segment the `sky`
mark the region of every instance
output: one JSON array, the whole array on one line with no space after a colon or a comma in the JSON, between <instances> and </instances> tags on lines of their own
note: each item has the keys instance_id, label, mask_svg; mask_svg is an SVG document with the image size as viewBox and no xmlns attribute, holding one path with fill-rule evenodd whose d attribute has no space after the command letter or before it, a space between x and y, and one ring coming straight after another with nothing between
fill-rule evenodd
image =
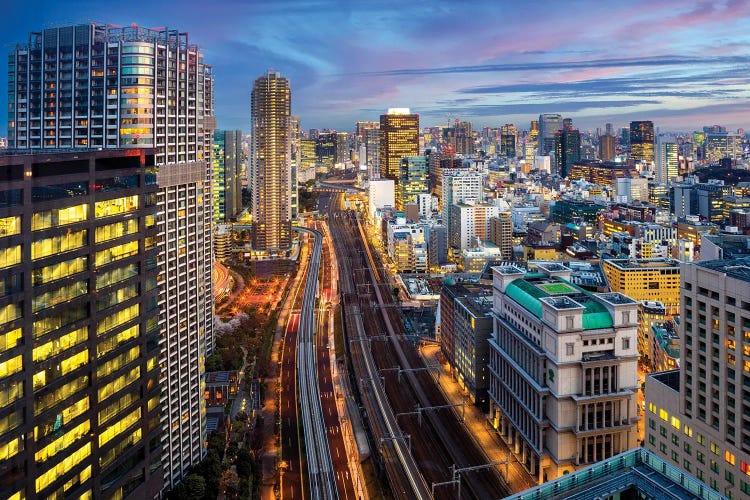
<instances>
[{"instance_id":1,"label":"sky","mask_svg":"<svg viewBox=\"0 0 750 500\"><path fill-rule=\"evenodd\" d=\"M635 119L652 120L661 131L690 131L705 125L720 124L732 129L750 126L750 0L681 1L675 0L512 1L416 0L202 0L114 2L110 0L6 0L0 22L0 45L5 53L28 40L28 32L61 25L93 22L150 27L164 26L189 33L190 41L203 49L205 62L212 65L215 79L215 112L219 128L248 130L252 82L271 68L291 80L293 113L301 118L302 128L353 130L357 120L375 120L390 107L408 107L420 115L421 126L446 124L455 119L471 121L476 128L514 123L524 130L541 113L559 113L572 118L576 126L587 131L611 122L618 128ZM7 131L7 106L0 106L0 137ZM0 96L7 96L7 78L0 78Z\"/></svg>"}]
</instances>

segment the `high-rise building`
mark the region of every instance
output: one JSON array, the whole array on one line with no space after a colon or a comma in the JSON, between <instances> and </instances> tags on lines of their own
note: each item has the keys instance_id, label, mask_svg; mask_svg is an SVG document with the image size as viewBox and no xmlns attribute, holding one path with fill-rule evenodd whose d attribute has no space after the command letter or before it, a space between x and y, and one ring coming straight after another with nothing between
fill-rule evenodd
<instances>
[{"instance_id":1,"label":"high-rise building","mask_svg":"<svg viewBox=\"0 0 750 500\"><path fill-rule=\"evenodd\" d=\"M680 369L646 377L646 448L662 457L672 460L676 466L695 475L729 498L744 498L750 490L750 428L746 424L750 410L750 392L746 383L750 369L747 353L750 349L748 337L750 290L750 257L740 257L683 265L681 293L681 314L678 331L682 341L680 349Z\"/></svg>"},{"instance_id":2,"label":"high-rise building","mask_svg":"<svg viewBox=\"0 0 750 500\"><path fill-rule=\"evenodd\" d=\"M456 154L465 155L469 155L474 153L474 143L472 130L472 126L470 122L462 122L457 119L454 123L454 126L443 129L443 142L452 146Z\"/></svg>"},{"instance_id":3,"label":"high-rise building","mask_svg":"<svg viewBox=\"0 0 750 500\"><path fill-rule=\"evenodd\" d=\"M316 155L318 165L327 172L331 172L336 162L337 147L336 149L336 132L321 132L317 134L316 147Z\"/></svg>"},{"instance_id":4,"label":"high-rise building","mask_svg":"<svg viewBox=\"0 0 750 500\"><path fill-rule=\"evenodd\" d=\"M481 201L482 193L482 182L483 178L480 173L471 171L467 169L448 169L443 171L441 187L441 214L448 232L452 230L452 206L457 203L474 202Z\"/></svg>"},{"instance_id":5,"label":"high-rise building","mask_svg":"<svg viewBox=\"0 0 750 500\"><path fill-rule=\"evenodd\" d=\"M500 216L491 218L489 222L489 234L488 238L490 242L496 245L500 248L501 256L503 260L511 260L513 256L513 241L512 237L513 229L513 224L512 217L510 212L498 214Z\"/></svg>"},{"instance_id":6,"label":"high-rise building","mask_svg":"<svg viewBox=\"0 0 750 500\"><path fill-rule=\"evenodd\" d=\"M655 158L654 155L654 126L652 121L632 121L630 124L629 137L629 141L631 152L631 158L636 162L653 163Z\"/></svg>"},{"instance_id":7,"label":"high-rise building","mask_svg":"<svg viewBox=\"0 0 750 500\"><path fill-rule=\"evenodd\" d=\"M506 124L501 127L500 148L500 155L510 158L513 158L517 156L517 150L516 146L517 142L518 131L516 126L512 124Z\"/></svg>"},{"instance_id":8,"label":"high-rise building","mask_svg":"<svg viewBox=\"0 0 750 500\"><path fill-rule=\"evenodd\" d=\"M394 180L396 184L396 206L397 210L403 210L403 202L400 198L398 187L401 159L408 156L417 156L419 152L419 115L410 113L409 108L390 108L386 114L380 116L379 145L379 157L380 177Z\"/></svg>"},{"instance_id":9,"label":"high-rise building","mask_svg":"<svg viewBox=\"0 0 750 500\"><path fill-rule=\"evenodd\" d=\"M380 136L379 123L377 128L372 128L366 129L365 134L366 158L366 162L368 166L368 169L371 173L370 178L374 178L373 173L380 173L379 164Z\"/></svg>"},{"instance_id":10,"label":"high-rise building","mask_svg":"<svg viewBox=\"0 0 750 500\"><path fill-rule=\"evenodd\" d=\"M581 157L581 142L580 131L566 128L555 134L555 157L558 170L558 174L562 177L566 177L574 164L580 161Z\"/></svg>"},{"instance_id":11,"label":"high-rise building","mask_svg":"<svg viewBox=\"0 0 750 500\"><path fill-rule=\"evenodd\" d=\"M463 250L478 246L478 244L489 239L489 234L490 220L500 215L500 207L496 205L472 202L468 203L457 202L450 206L449 231L449 241L452 247Z\"/></svg>"},{"instance_id":12,"label":"high-rise building","mask_svg":"<svg viewBox=\"0 0 750 500\"><path fill-rule=\"evenodd\" d=\"M213 80L211 67L204 64L200 49L189 41L188 34L174 30L90 24L47 29L29 34L28 45L17 46L9 57L9 129L13 147L22 150L47 148L128 149L154 147L158 176L159 285L160 323L161 333L160 372L164 487L169 490L205 455L204 359L213 350L212 245L211 151L215 119L213 115Z\"/></svg>"},{"instance_id":13,"label":"high-rise building","mask_svg":"<svg viewBox=\"0 0 750 500\"><path fill-rule=\"evenodd\" d=\"M611 135L602 135L599 140L599 159L602 161L610 161L614 160L616 152L615 143L615 138Z\"/></svg>"},{"instance_id":14,"label":"high-rise building","mask_svg":"<svg viewBox=\"0 0 750 500\"><path fill-rule=\"evenodd\" d=\"M678 146L675 142L666 140L664 136L660 135L656 137L655 156L655 170L657 183L666 184L673 181L673 179L679 175L679 169Z\"/></svg>"},{"instance_id":15,"label":"high-rise building","mask_svg":"<svg viewBox=\"0 0 750 500\"><path fill-rule=\"evenodd\" d=\"M562 117L558 114L541 114L539 118L538 153L541 157L547 155L555 149L555 133L562 128Z\"/></svg>"},{"instance_id":16,"label":"high-rise building","mask_svg":"<svg viewBox=\"0 0 750 500\"><path fill-rule=\"evenodd\" d=\"M490 341L490 416L490 420L523 467L540 482L545 482L601 460L606 460L637 445L637 389L638 385L637 302L619 293L591 293L571 283L571 270L561 263L540 263L529 274L514 266L493 267L494 315L494 334Z\"/></svg>"},{"instance_id":17,"label":"high-rise building","mask_svg":"<svg viewBox=\"0 0 750 500\"><path fill-rule=\"evenodd\" d=\"M213 171L213 218L214 224L228 222L239 214L242 208L241 201L242 142L242 133L238 130L216 130L214 134L212 159Z\"/></svg>"},{"instance_id":18,"label":"high-rise building","mask_svg":"<svg viewBox=\"0 0 750 500\"><path fill-rule=\"evenodd\" d=\"M151 498L158 497L168 463L162 464L162 447L160 399L165 381L160 379L160 346L162 337L159 323L157 191L153 149L56 153L56 152L1 156L3 214L0 218L0 257L3 269L0 305L0 459L0 498Z\"/></svg>"},{"instance_id":19,"label":"high-rise building","mask_svg":"<svg viewBox=\"0 0 750 500\"><path fill-rule=\"evenodd\" d=\"M253 226L252 247L254 251L273 254L289 249L292 243L291 226L291 142L290 138L291 98L289 81L278 73L270 71L255 80L251 100L252 138L250 159L252 167L253 202L252 221Z\"/></svg>"},{"instance_id":20,"label":"high-rise building","mask_svg":"<svg viewBox=\"0 0 750 500\"><path fill-rule=\"evenodd\" d=\"M346 132L336 132L334 136L335 150L335 164L344 164L350 160L349 148L348 135Z\"/></svg>"},{"instance_id":21,"label":"high-rise building","mask_svg":"<svg viewBox=\"0 0 750 500\"><path fill-rule=\"evenodd\" d=\"M398 197L404 206L408 204L417 203L419 194L429 194L427 156L406 156L401 161L399 179L397 186L399 193Z\"/></svg>"}]
</instances>

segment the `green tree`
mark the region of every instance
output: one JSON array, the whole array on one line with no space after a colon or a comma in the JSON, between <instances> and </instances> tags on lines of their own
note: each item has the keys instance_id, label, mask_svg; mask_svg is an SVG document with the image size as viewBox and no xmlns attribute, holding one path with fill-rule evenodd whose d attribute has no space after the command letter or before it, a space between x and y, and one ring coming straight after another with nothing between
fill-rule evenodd
<instances>
[{"instance_id":1,"label":"green tree","mask_svg":"<svg viewBox=\"0 0 750 500\"><path fill-rule=\"evenodd\" d=\"M239 478L248 479L251 475L253 470L253 466L252 457L248 451L244 447L238 451L236 462L236 467Z\"/></svg>"},{"instance_id":2,"label":"green tree","mask_svg":"<svg viewBox=\"0 0 750 500\"><path fill-rule=\"evenodd\" d=\"M221 371L222 369L222 359L220 355L216 353L210 356L206 359L205 370L206 372Z\"/></svg>"},{"instance_id":3,"label":"green tree","mask_svg":"<svg viewBox=\"0 0 750 500\"><path fill-rule=\"evenodd\" d=\"M183 487L183 493L180 498L187 500L202 500L206 492L206 482L205 478L197 474L190 474L184 479L180 485Z\"/></svg>"}]
</instances>

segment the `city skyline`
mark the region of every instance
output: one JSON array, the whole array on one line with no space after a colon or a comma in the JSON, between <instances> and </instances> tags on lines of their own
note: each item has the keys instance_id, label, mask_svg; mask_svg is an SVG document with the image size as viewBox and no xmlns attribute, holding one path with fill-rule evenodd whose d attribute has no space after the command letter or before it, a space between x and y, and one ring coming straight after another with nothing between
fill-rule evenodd
<instances>
[{"instance_id":1,"label":"city skyline","mask_svg":"<svg viewBox=\"0 0 750 500\"><path fill-rule=\"evenodd\" d=\"M226 129L249 129L250 91L255 77L271 68L288 76L296 97L292 112L301 117L304 130L311 127L350 130L357 120L374 120L389 107L409 107L420 116L422 125L438 125L454 118L471 121L476 128L514 123L524 128L541 113L557 113L574 117L577 126L587 130L611 122L623 127L632 120L651 120L662 130L690 130L715 123L734 128L747 125L746 116L750 106L750 88L746 75L750 60L743 52L750 39L741 29L750 16L748 2L715 2L697 5L668 1L652 7L643 1L614 6L593 2L577 2L569 12L557 12L552 2L539 2L522 8L495 2L473 2L470 6L437 2L403 5L392 1L378 4L290 0L283 2L221 3L208 10L188 7L179 9L167 2L148 3L148 10L133 4L99 5L93 2L36 2L34 10L15 2L6 8L0 41L7 51L27 40L27 31L69 23L104 22L135 23L142 27L177 26L189 33L215 67L217 126ZM7 133L7 109L0 113L0 136ZM3 77L0 92L7 92L7 81Z\"/></svg>"}]
</instances>

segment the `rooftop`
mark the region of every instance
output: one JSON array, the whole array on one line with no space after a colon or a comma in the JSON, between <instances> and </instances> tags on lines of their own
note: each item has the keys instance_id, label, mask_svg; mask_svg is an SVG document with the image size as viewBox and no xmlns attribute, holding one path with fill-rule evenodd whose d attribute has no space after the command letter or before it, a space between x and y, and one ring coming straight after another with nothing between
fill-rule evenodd
<instances>
[{"instance_id":1,"label":"rooftop","mask_svg":"<svg viewBox=\"0 0 750 500\"><path fill-rule=\"evenodd\" d=\"M549 297L556 297L555 301L544 301L557 309L574 307L565 307L560 298L564 297L576 303L576 307L583 307L583 328L586 330L606 328L611 328L613 324L612 317L604 305L594 299L593 295L579 287L558 277L549 277L540 273L528 273L523 277L512 281L505 289L505 293L528 311L541 319L542 315L542 298Z\"/></svg>"},{"instance_id":2,"label":"rooftop","mask_svg":"<svg viewBox=\"0 0 750 500\"><path fill-rule=\"evenodd\" d=\"M625 270L653 269L658 268L662 269L667 268L674 268L679 269L680 265L679 261L668 258L658 258L654 259L609 259L603 260L604 263L608 263L620 269Z\"/></svg>"},{"instance_id":3,"label":"rooftop","mask_svg":"<svg viewBox=\"0 0 750 500\"><path fill-rule=\"evenodd\" d=\"M696 264L701 267L723 273L732 278L743 281L750 282L750 257L742 257L740 258L700 262Z\"/></svg>"},{"instance_id":4,"label":"rooftop","mask_svg":"<svg viewBox=\"0 0 750 500\"><path fill-rule=\"evenodd\" d=\"M722 500L727 498L690 474L681 470L644 448L635 448L575 472L509 497L510 500L573 499L585 499L618 497L617 493L636 490L632 498L639 498L641 494L648 498Z\"/></svg>"},{"instance_id":5,"label":"rooftop","mask_svg":"<svg viewBox=\"0 0 750 500\"><path fill-rule=\"evenodd\" d=\"M680 369L667 371L655 373L647 376L667 386L675 391L679 391L680 387Z\"/></svg>"}]
</instances>

